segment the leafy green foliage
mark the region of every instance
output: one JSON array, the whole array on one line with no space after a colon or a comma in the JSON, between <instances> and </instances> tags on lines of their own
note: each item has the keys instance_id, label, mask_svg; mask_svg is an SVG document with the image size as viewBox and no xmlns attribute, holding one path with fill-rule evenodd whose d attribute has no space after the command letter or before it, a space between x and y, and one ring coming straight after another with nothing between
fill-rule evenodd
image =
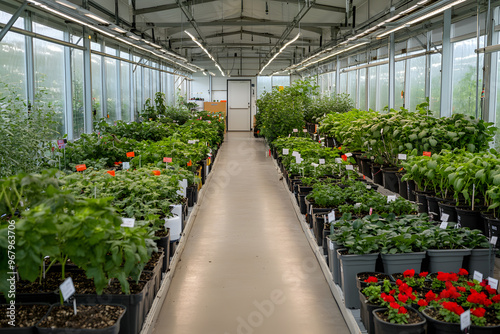
<instances>
[{"instance_id":1,"label":"leafy green foliage","mask_svg":"<svg viewBox=\"0 0 500 334\"><path fill-rule=\"evenodd\" d=\"M154 141L158 141L170 136L173 132L176 126L172 125L167 125L158 121L142 122L143 123L135 122L128 123L121 121L117 121L115 126L110 125L103 119L96 125L95 131L103 135L108 134L114 135L118 137L123 137L139 141L143 141L147 140Z\"/></svg>"},{"instance_id":2,"label":"leafy green foliage","mask_svg":"<svg viewBox=\"0 0 500 334\"><path fill-rule=\"evenodd\" d=\"M334 113L344 113L349 111L354 107L354 103L349 94L341 93L342 94L337 94L332 97L327 95L319 97L313 99L309 105L307 105L304 111L304 118L306 122L315 123L319 123L326 115Z\"/></svg>"}]
</instances>

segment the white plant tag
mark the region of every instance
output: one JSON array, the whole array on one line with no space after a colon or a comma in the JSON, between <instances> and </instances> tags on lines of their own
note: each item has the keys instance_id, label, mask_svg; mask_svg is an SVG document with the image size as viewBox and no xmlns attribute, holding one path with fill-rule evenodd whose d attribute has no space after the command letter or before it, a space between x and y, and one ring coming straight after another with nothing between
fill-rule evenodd
<instances>
[{"instance_id":1,"label":"white plant tag","mask_svg":"<svg viewBox=\"0 0 500 334\"><path fill-rule=\"evenodd\" d=\"M476 280L481 283L483 279L483 274L477 271L474 271L473 279Z\"/></svg>"},{"instance_id":2,"label":"white plant tag","mask_svg":"<svg viewBox=\"0 0 500 334\"><path fill-rule=\"evenodd\" d=\"M335 162L338 164L341 164L342 163L342 159L340 158L335 158Z\"/></svg>"},{"instance_id":3,"label":"white plant tag","mask_svg":"<svg viewBox=\"0 0 500 334\"><path fill-rule=\"evenodd\" d=\"M367 185L366 188L366 189L371 190L372 189L371 185Z\"/></svg>"},{"instance_id":4,"label":"white plant tag","mask_svg":"<svg viewBox=\"0 0 500 334\"><path fill-rule=\"evenodd\" d=\"M130 169L130 163L128 162L123 162L122 165L122 169L125 170Z\"/></svg>"},{"instance_id":5,"label":"white plant tag","mask_svg":"<svg viewBox=\"0 0 500 334\"><path fill-rule=\"evenodd\" d=\"M334 250L333 243L329 238L329 246L330 250L333 250L333 248Z\"/></svg>"},{"instance_id":6,"label":"white plant tag","mask_svg":"<svg viewBox=\"0 0 500 334\"><path fill-rule=\"evenodd\" d=\"M361 203L355 203L354 208L359 208L361 205Z\"/></svg>"},{"instance_id":7,"label":"white plant tag","mask_svg":"<svg viewBox=\"0 0 500 334\"><path fill-rule=\"evenodd\" d=\"M71 277L68 277L59 287L64 301L67 301L75 292L75 288Z\"/></svg>"},{"instance_id":8,"label":"white plant tag","mask_svg":"<svg viewBox=\"0 0 500 334\"><path fill-rule=\"evenodd\" d=\"M283 153L281 154L285 155L288 155L289 153L289 149L283 149Z\"/></svg>"},{"instance_id":9,"label":"white plant tag","mask_svg":"<svg viewBox=\"0 0 500 334\"><path fill-rule=\"evenodd\" d=\"M460 323L461 331L464 331L465 329L470 327L471 323L470 314L470 310L467 310L460 315Z\"/></svg>"},{"instance_id":10,"label":"white plant tag","mask_svg":"<svg viewBox=\"0 0 500 334\"><path fill-rule=\"evenodd\" d=\"M490 244L495 245L496 245L498 238L497 236L492 236L490 240Z\"/></svg>"},{"instance_id":11,"label":"white plant tag","mask_svg":"<svg viewBox=\"0 0 500 334\"><path fill-rule=\"evenodd\" d=\"M405 154L398 154L398 159L401 160L407 160L407 155Z\"/></svg>"},{"instance_id":12,"label":"white plant tag","mask_svg":"<svg viewBox=\"0 0 500 334\"><path fill-rule=\"evenodd\" d=\"M488 277L488 285L490 285L490 288L496 290L498 287L498 279L492 278L493 277Z\"/></svg>"},{"instance_id":13,"label":"white plant tag","mask_svg":"<svg viewBox=\"0 0 500 334\"><path fill-rule=\"evenodd\" d=\"M122 222L121 226L124 227L134 227L135 225L135 218L122 218Z\"/></svg>"},{"instance_id":14,"label":"white plant tag","mask_svg":"<svg viewBox=\"0 0 500 334\"><path fill-rule=\"evenodd\" d=\"M346 168L346 170L354 170L354 166L352 165L347 165Z\"/></svg>"},{"instance_id":15,"label":"white plant tag","mask_svg":"<svg viewBox=\"0 0 500 334\"><path fill-rule=\"evenodd\" d=\"M319 166L319 164L313 163L311 163L311 166L315 167L315 168Z\"/></svg>"},{"instance_id":16,"label":"white plant tag","mask_svg":"<svg viewBox=\"0 0 500 334\"><path fill-rule=\"evenodd\" d=\"M295 151L293 151L292 154L292 156L298 156L299 155L300 156L299 152Z\"/></svg>"},{"instance_id":17,"label":"white plant tag","mask_svg":"<svg viewBox=\"0 0 500 334\"><path fill-rule=\"evenodd\" d=\"M303 132L306 133L308 132L307 129L303 129Z\"/></svg>"},{"instance_id":18,"label":"white plant tag","mask_svg":"<svg viewBox=\"0 0 500 334\"><path fill-rule=\"evenodd\" d=\"M334 222L335 220L335 212L333 209L328 215L328 222Z\"/></svg>"},{"instance_id":19,"label":"white plant tag","mask_svg":"<svg viewBox=\"0 0 500 334\"><path fill-rule=\"evenodd\" d=\"M319 159L319 164L321 165L325 164L325 159Z\"/></svg>"},{"instance_id":20,"label":"white plant tag","mask_svg":"<svg viewBox=\"0 0 500 334\"><path fill-rule=\"evenodd\" d=\"M296 157L296 163L299 164L301 163L303 159L302 160L300 156L296 156L295 159Z\"/></svg>"},{"instance_id":21,"label":"white plant tag","mask_svg":"<svg viewBox=\"0 0 500 334\"><path fill-rule=\"evenodd\" d=\"M449 214L443 213L441 216L441 221L444 222L448 222L449 218Z\"/></svg>"},{"instance_id":22,"label":"white plant tag","mask_svg":"<svg viewBox=\"0 0 500 334\"><path fill-rule=\"evenodd\" d=\"M387 203L389 203L393 201L396 201L396 195L390 195L388 196L387 197Z\"/></svg>"},{"instance_id":23,"label":"white plant tag","mask_svg":"<svg viewBox=\"0 0 500 334\"><path fill-rule=\"evenodd\" d=\"M346 155L345 153L346 157L351 157L352 155L352 153L346 153Z\"/></svg>"},{"instance_id":24,"label":"white plant tag","mask_svg":"<svg viewBox=\"0 0 500 334\"><path fill-rule=\"evenodd\" d=\"M440 224L440 228L442 229L446 229L448 225L448 223L447 222L443 222Z\"/></svg>"},{"instance_id":25,"label":"white plant tag","mask_svg":"<svg viewBox=\"0 0 500 334\"><path fill-rule=\"evenodd\" d=\"M298 132L298 129L293 129L293 132L296 133Z\"/></svg>"}]
</instances>

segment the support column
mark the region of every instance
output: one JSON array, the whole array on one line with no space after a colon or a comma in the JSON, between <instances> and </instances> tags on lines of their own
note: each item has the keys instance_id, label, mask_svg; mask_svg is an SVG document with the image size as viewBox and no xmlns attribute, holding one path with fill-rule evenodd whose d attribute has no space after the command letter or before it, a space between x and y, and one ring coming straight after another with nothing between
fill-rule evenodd
<instances>
[{"instance_id":1,"label":"support column","mask_svg":"<svg viewBox=\"0 0 500 334\"><path fill-rule=\"evenodd\" d=\"M83 29L83 43L84 47L83 56L83 66L84 70L83 74L84 90L83 100L84 104L84 133L91 133L93 129L92 91L91 63L91 49L90 45L91 41L91 37L89 34L89 29L85 27Z\"/></svg>"},{"instance_id":2,"label":"support column","mask_svg":"<svg viewBox=\"0 0 500 334\"><path fill-rule=\"evenodd\" d=\"M68 47L64 46L64 57L65 89L65 101L64 105L65 123L65 129L67 136L67 140L73 140L73 110L72 77L71 54L72 50ZM70 42L70 36L67 30L64 34L64 38L66 42Z\"/></svg>"},{"instance_id":3,"label":"support column","mask_svg":"<svg viewBox=\"0 0 500 334\"><path fill-rule=\"evenodd\" d=\"M497 59L499 52L495 52L493 53L484 53L484 70L483 75L485 94L484 99L481 104L482 108L481 118L489 122L495 122L497 105L498 103L496 98L498 74L497 75L498 63ZM493 10L490 7L490 14L492 10L493 12L493 16L487 15L488 19L486 27L487 38L485 47L490 46L494 44L498 44L498 33L495 33L494 28L496 24L495 20L498 16L500 11L498 7Z\"/></svg>"},{"instance_id":4,"label":"support column","mask_svg":"<svg viewBox=\"0 0 500 334\"><path fill-rule=\"evenodd\" d=\"M395 48L394 33L391 33L389 39L389 43L388 47L389 51L388 76L389 74L388 81L388 104L389 110L394 108L394 101L395 79Z\"/></svg>"},{"instance_id":5,"label":"support column","mask_svg":"<svg viewBox=\"0 0 500 334\"><path fill-rule=\"evenodd\" d=\"M451 116L452 112L452 68L453 54L450 40L451 32L451 19L452 9L447 9L443 15L444 19L443 30L442 53L441 70L441 117L446 116Z\"/></svg>"},{"instance_id":6,"label":"support column","mask_svg":"<svg viewBox=\"0 0 500 334\"><path fill-rule=\"evenodd\" d=\"M25 36L25 50L26 74L27 94L28 108L29 112L35 99L35 88L34 61L33 42L33 38L30 36ZM25 20L25 30L32 32L32 24L31 13L32 12L28 11Z\"/></svg>"},{"instance_id":7,"label":"support column","mask_svg":"<svg viewBox=\"0 0 500 334\"><path fill-rule=\"evenodd\" d=\"M336 83L336 94L340 94L340 60L338 55L336 58L336 70L335 75L336 75L335 79Z\"/></svg>"}]
</instances>

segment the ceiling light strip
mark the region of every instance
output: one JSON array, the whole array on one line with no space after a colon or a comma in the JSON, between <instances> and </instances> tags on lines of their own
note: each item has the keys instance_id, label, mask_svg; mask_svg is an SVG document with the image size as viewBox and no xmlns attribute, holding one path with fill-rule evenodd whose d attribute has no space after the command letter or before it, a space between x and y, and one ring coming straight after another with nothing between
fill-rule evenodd
<instances>
[{"instance_id":1,"label":"ceiling light strip","mask_svg":"<svg viewBox=\"0 0 500 334\"><path fill-rule=\"evenodd\" d=\"M277 53L275 53L273 57L264 65L259 73L260 76L262 73L269 64L281 53L291 44L295 42L300 36L300 31L293 39L289 41L282 47L280 49Z\"/></svg>"},{"instance_id":2,"label":"ceiling light strip","mask_svg":"<svg viewBox=\"0 0 500 334\"><path fill-rule=\"evenodd\" d=\"M226 76L225 75L222 69L215 58L211 55L207 49L190 33L186 30L184 32L203 50L215 64L216 66L219 70L222 76Z\"/></svg>"}]
</instances>

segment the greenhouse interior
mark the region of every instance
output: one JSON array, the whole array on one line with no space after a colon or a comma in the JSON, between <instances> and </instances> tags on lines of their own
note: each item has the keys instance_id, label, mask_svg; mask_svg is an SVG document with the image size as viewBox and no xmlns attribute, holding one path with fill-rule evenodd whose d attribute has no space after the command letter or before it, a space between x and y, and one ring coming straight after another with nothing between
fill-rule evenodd
<instances>
[{"instance_id":1,"label":"greenhouse interior","mask_svg":"<svg viewBox=\"0 0 500 334\"><path fill-rule=\"evenodd\" d=\"M0 0L0 334L100 333L111 334L230 333L396 334L500 333L500 93L500 0Z\"/></svg>"}]
</instances>

